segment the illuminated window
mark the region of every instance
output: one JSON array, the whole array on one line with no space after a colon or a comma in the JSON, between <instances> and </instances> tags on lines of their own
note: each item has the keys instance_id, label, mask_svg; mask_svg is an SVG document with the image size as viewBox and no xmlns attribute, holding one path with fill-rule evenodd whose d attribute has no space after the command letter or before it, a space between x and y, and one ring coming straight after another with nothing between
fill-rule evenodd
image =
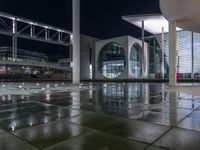
<instances>
[{"instance_id":1,"label":"illuminated window","mask_svg":"<svg viewBox=\"0 0 200 150\"><path fill-rule=\"evenodd\" d=\"M125 59L126 57L125 53L125 49L119 44L114 42L113 42L106 44L101 50L99 55L98 64L98 68L102 75L106 78L111 79L116 78L120 76L124 70L126 61Z\"/></svg>"}]
</instances>

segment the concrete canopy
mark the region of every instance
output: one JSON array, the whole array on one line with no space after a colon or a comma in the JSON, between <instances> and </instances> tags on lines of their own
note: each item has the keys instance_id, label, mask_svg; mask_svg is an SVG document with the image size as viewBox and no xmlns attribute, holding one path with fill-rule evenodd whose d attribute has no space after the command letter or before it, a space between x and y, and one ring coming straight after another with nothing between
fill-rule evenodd
<instances>
[{"instance_id":1,"label":"concrete canopy","mask_svg":"<svg viewBox=\"0 0 200 150\"><path fill-rule=\"evenodd\" d=\"M127 16L123 16L122 19L140 28L142 28L142 21L144 21L144 30L155 35L156 34L161 34L162 32L162 27L164 28L164 32L167 33L168 33L169 29L168 31L169 27L168 28L169 23L168 22L162 14L144 14L140 15L135 15ZM177 28L177 31L182 30L179 28Z\"/></svg>"},{"instance_id":2,"label":"concrete canopy","mask_svg":"<svg viewBox=\"0 0 200 150\"><path fill-rule=\"evenodd\" d=\"M195 32L200 32L200 0L160 0L160 6L162 13L166 18L167 20L172 21L177 21L177 26L183 29Z\"/></svg>"}]
</instances>

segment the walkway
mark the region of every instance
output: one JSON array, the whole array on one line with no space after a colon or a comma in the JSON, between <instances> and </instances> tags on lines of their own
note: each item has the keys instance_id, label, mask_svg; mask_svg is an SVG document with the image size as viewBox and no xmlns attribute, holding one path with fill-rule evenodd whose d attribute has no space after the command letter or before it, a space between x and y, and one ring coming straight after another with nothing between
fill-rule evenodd
<instances>
[{"instance_id":1,"label":"walkway","mask_svg":"<svg viewBox=\"0 0 200 150\"><path fill-rule=\"evenodd\" d=\"M178 150L200 150L200 94L196 93L188 92L190 88L191 84L183 84L177 89L170 89L166 84L116 83L104 83L84 84L80 87L62 83L15 83L3 84L2 82L0 96L0 150L35 150L39 149L52 150L145 150L163 150L167 149ZM200 89L200 84L196 84L194 89Z\"/></svg>"}]
</instances>

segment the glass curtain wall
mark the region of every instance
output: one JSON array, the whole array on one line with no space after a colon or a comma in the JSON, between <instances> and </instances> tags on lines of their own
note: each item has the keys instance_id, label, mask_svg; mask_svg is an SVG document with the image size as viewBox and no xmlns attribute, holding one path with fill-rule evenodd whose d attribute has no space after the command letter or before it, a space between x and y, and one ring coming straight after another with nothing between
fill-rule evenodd
<instances>
[{"instance_id":1,"label":"glass curtain wall","mask_svg":"<svg viewBox=\"0 0 200 150\"><path fill-rule=\"evenodd\" d=\"M144 40L149 44L149 71L150 75L155 75L156 78L160 78L162 77L161 68L162 58L161 60L162 56L162 52L161 47L159 42L160 38L153 37L149 37ZM165 73L167 77L168 68L168 64L166 54L165 57Z\"/></svg>"},{"instance_id":2,"label":"glass curtain wall","mask_svg":"<svg viewBox=\"0 0 200 150\"><path fill-rule=\"evenodd\" d=\"M136 43L132 46L130 53L130 67L133 74L135 78L138 78L142 76L142 46L141 48L140 44Z\"/></svg>"},{"instance_id":3,"label":"glass curtain wall","mask_svg":"<svg viewBox=\"0 0 200 150\"><path fill-rule=\"evenodd\" d=\"M199 33L195 33L193 34L194 40L194 73L200 73L200 34Z\"/></svg>"},{"instance_id":4,"label":"glass curtain wall","mask_svg":"<svg viewBox=\"0 0 200 150\"><path fill-rule=\"evenodd\" d=\"M192 40L192 32L188 31L178 31L177 34L177 74L178 72L181 76L181 78L191 78L192 76L192 71L194 68L194 73L197 72L199 72L200 74L200 34L194 33L194 40ZM155 35L154 37L150 38L151 40L148 39L148 43L150 42L150 65L150 73L154 73L159 74L160 70L157 69L156 64L160 64L158 63L162 61L157 59L161 58L161 56L162 50L161 52L162 39L162 35ZM168 34L165 34L164 48L165 56L165 70L168 75L169 57L169 49L168 45L169 41L168 38ZM152 57L154 61L154 67L152 67L152 63L151 61ZM156 37L156 43L158 43L158 45L154 43L153 45L152 42L153 41L155 40ZM192 53L193 55L192 51L194 51L194 57L193 57ZM155 57L157 60L158 61L156 63L155 61ZM194 66L191 65L193 64L192 62L194 61ZM194 45L192 46L193 41L194 41ZM152 51L153 49L153 52L151 52Z\"/></svg>"}]
</instances>

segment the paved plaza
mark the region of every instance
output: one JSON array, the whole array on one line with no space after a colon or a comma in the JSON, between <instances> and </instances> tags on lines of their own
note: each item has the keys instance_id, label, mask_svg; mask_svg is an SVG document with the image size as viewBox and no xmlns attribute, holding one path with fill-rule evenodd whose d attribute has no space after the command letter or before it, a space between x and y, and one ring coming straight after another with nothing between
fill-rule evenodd
<instances>
[{"instance_id":1,"label":"paved plaza","mask_svg":"<svg viewBox=\"0 0 200 150\"><path fill-rule=\"evenodd\" d=\"M0 150L39 150L43 149L48 150L168 150L200 150L200 84L179 84L177 88L169 88L167 84L155 83L84 83L79 86L75 86L69 83L0 83Z\"/></svg>"}]
</instances>

